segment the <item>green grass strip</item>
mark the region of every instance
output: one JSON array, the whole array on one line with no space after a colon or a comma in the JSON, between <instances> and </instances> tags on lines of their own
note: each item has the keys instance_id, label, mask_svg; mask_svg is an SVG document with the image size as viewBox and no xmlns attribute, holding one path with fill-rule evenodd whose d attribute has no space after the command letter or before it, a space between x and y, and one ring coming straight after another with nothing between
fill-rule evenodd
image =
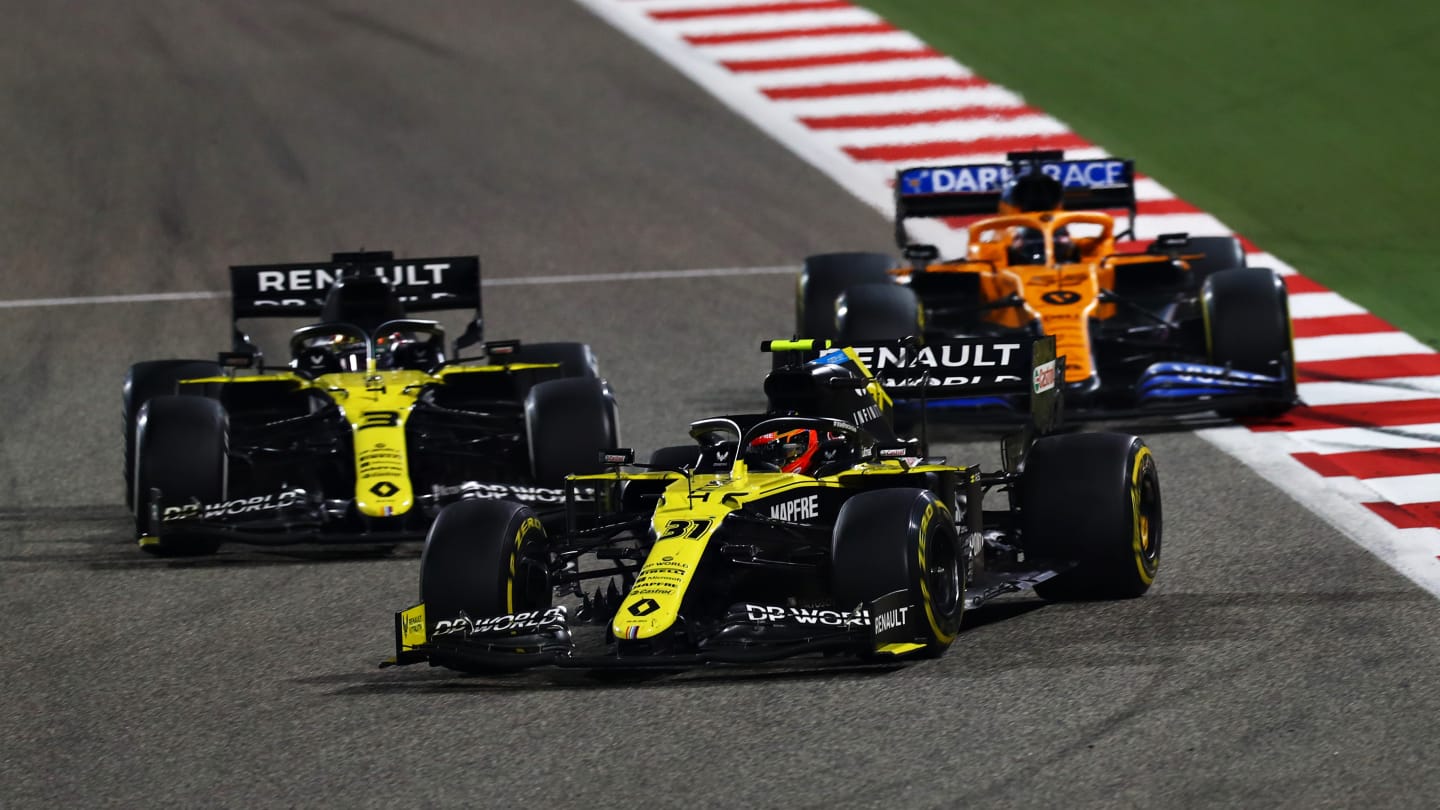
<instances>
[{"instance_id":1,"label":"green grass strip","mask_svg":"<svg viewBox=\"0 0 1440 810\"><path fill-rule=\"evenodd\" d=\"M1187 4L1109 0L1024 4L930 0L862 0L862 4L1064 121L1082 136L1137 161L1137 168L1298 268L1433 346L1440 347L1440 86L1440 3L1403 0L1365 3L1340 0L1199 0Z\"/></svg>"}]
</instances>

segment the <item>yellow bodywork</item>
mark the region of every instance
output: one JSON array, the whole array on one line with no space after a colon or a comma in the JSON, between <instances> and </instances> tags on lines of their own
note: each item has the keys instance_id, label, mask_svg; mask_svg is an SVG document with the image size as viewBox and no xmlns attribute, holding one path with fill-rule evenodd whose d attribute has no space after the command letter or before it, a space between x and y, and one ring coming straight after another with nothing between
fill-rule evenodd
<instances>
[{"instance_id":1,"label":"yellow bodywork","mask_svg":"<svg viewBox=\"0 0 1440 810\"><path fill-rule=\"evenodd\" d=\"M311 379L292 372L214 377L185 380L182 385L226 385L291 382L295 391L310 390L322 393L337 405L352 429L355 469L354 499L359 513L372 518L405 515L415 504L409 469L405 424L419 397L426 388L458 375L508 372L559 367L559 363L459 366L445 367L433 373L417 370L375 370L372 363L369 371L324 374Z\"/></svg>"},{"instance_id":2,"label":"yellow bodywork","mask_svg":"<svg viewBox=\"0 0 1440 810\"><path fill-rule=\"evenodd\" d=\"M809 492L826 488L862 490L864 477L914 475L929 472L957 472L959 468L943 465L906 466L897 459L863 463L837 475L815 478L795 473L773 472L750 472L742 458L725 474L708 475L696 474L689 484L680 473L621 474L618 479L673 478L662 494L651 521L656 540L610 627L616 638L644 640L659 635L671 627L679 617L682 601L712 537L727 515L751 503L794 492ZM570 477L575 481L616 482L617 474Z\"/></svg>"}]
</instances>

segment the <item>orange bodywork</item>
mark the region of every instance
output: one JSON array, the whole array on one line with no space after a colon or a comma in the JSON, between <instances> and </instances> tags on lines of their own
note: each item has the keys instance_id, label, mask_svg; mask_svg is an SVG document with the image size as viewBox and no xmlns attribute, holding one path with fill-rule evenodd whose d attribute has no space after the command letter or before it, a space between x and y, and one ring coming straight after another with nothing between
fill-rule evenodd
<instances>
[{"instance_id":1,"label":"orange bodywork","mask_svg":"<svg viewBox=\"0 0 1440 810\"><path fill-rule=\"evenodd\" d=\"M994 303L1016 295L1022 304L988 309L981 318L1002 327L1019 329L1038 319L1045 334L1056 336L1056 352L1066 357L1066 382L1083 382L1095 373L1088 327L1090 320L1112 318L1116 305L1100 301L1100 290L1114 290L1117 265L1153 263L1162 257L1143 254L1115 254L1115 218L1095 211L1007 214L983 219L970 225L967 259L926 265L924 273L969 273L978 275L982 303ZM1008 249L1018 228L1029 228L1044 234L1045 264L1011 264ZM1076 225L1099 227L1097 235L1072 237L1079 260L1056 262L1055 232ZM915 270L908 268L891 271L900 280L907 281Z\"/></svg>"}]
</instances>

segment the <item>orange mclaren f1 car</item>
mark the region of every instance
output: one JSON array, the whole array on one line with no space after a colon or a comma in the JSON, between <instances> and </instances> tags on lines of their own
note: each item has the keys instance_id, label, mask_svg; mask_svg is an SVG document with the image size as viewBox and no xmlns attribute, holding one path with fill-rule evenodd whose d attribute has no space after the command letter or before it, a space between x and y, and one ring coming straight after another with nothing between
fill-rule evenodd
<instances>
[{"instance_id":1,"label":"orange mclaren f1 car","mask_svg":"<svg viewBox=\"0 0 1440 810\"><path fill-rule=\"evenodd\" d=\"M1117 218L1106 211L1127 210L1133 224L1136 211L1133 161L1116 159L1066 160L1059 151L1009 154L1010 163L907 168L896 177L896 236L909 266L897 268L889 254L835 253L807 257L797 290L797 331L801 337L836 339L845 344L910 336L929 338L1053 335L1066 360L1065 405L1087 416L1114 416L1215 410L1226 415L1275 414L1297 403L1287 291L1275 271L1246 266L1244 251L1235 237L1160 236L1144 253L1117 250L1117 243L1134 232L1117 233ZM963 258L941 259L935 246L911 243L905 224L912 217L980 217L968 225L968 248ZM1014 398L972 396L929 399L926 403L980 418L1024 410ZM945 378L939 355L933 374Z\"/></svg>"}]
</instances>

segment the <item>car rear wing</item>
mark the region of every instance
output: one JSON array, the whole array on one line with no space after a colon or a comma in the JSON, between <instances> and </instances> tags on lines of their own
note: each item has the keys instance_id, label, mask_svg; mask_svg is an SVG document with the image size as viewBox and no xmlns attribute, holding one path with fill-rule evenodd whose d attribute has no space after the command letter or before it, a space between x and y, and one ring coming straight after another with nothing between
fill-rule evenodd
<instances>
[{"instance_id":1,"label":"car rear wing","mask_svg":"<svg viewBox=\"0 0 1440 810\"><path fill-rule=\"evenodd\" d=\"M457 349L483 340L480 263L477 256L398 259L389 251L334 253L329 262L231 266L230 271L232 307L232 352L221 354L222 364L244 366L259 359L260 351L238 325L241 318L312 318L321 316L328 291L338 278L347 275L377 275L390 282L407 313L472 310L476 312L457 344Z\"/></svg>"},{"instance_id":2,"label":"car rear wing","mask_svg":"<svg viewBox=\"0 0 1440 810\"><path fill-rule=\"evenodd\" d=\"M904 222L912 218L983 216L998 213L1004 185L1014 177L1039 171L1060 181L1063 192L1062 206L1064 210L1125 209L1133 223L1136 213L1133 160L1113 158L1065 160L1061 151L1037 151L1008 154L1009 163L910 167L897 171L894 186L896 206L895 226L897 243L903 248L910 244Z\"/></svg>"},{"instance_id":3,"label":"car rear wing","mask_svg":"<svg viewBox=\"0 0 1440 810\"><path fill-rule=\"evenodd\" d=\"M418 312L474 309L479 314L481 303L479 258L475 256L433 258L395 259L389 251L353 254L336 253L330 262L234 266L230 268L233 318L274 317L315 317L320 315L327 292L337 279L346 274L378 275L390 282L408 312Z\"/></svg>"},{"instance_id":4,"label":"car rear wing","mask_svg":"<svg viewBox=\"0 0 1440 810\"><path fill-rule=\"evenodd\" d=\"M775 340L762 343L761 350L775 354L772 362L776 369L801 363L816 365L834 364L850 369L858 378L878 383L889 398L918 400L921 407L921 430L926 430L924 401L936 397L1028 396L1030 416L1019 452L1036 436L1052 432L1060 426L1063 406L1064 358L1056 356L1054 336L1037 337L973 338L934 339L921 344L912 339L865 342L840 347L827 340Z\"/></svg>"}]
</instances>

